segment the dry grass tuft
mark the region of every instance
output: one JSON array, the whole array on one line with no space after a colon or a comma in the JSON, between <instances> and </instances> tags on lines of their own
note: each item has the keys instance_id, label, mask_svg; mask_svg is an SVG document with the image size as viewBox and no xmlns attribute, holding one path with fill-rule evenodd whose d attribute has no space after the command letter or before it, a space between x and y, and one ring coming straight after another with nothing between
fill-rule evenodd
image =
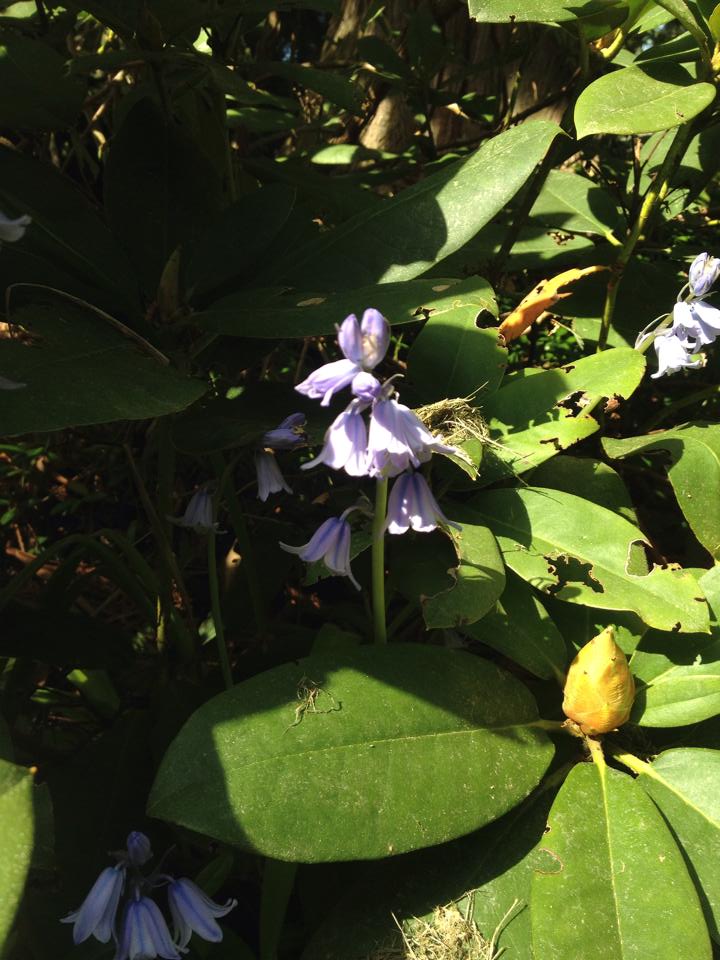
<instances>
[{"instance_id":1,"label":"dry grass tuft","mask_svg":"<svg viewBox=\"0 0 720 960\"><path fill-rule=\"evenodd\" d=\"M414 918L402 925L394 916L401 937L394 944L379 947L366 960L499 960L504 949L497 950L497 942L502 931L520 904L516 900L498 925L489 941L483 936L474 919L474 894L469 894L464 913L455 902L435 909L430 921L420 918Z\"/></svg>"},{"instance_id":2,"label":"dry grass tuft","mask_svg":"<svg viewBox=\"0 0 720 960\"><path fill-rule=\"evenodd\" d=\"M489 431L486 422L477 408L471 405L468 398L450 398L418 408L414 411L432 433L439 436L444 443L455 446L470 439L475 439L483 443L489 441Z\"/></svg>"}]
</instances>

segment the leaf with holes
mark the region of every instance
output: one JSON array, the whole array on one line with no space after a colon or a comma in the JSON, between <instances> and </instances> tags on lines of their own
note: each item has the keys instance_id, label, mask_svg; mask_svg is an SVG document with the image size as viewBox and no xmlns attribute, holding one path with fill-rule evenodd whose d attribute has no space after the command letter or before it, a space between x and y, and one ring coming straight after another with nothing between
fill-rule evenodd
<instances>
[{"instance_id":1,"label":"leaf with holes","mask_svg":"<svg viewBox=\"0 0 720 960\"><path fill-rule=\"evenodd\" d=\"M644 541L642 532L622 517L580 497L557 490L527 487L516 490L506 489L483 492L468 504L478 523L485 523L496 535L507 566L536 588L562 600L603 609L633 611L650 626L684 633L709 632L709 611L703 592L696 579L689 572L656 567L649 572L635 547Z\"/></svg>"},{"instance_id":2,"label":"leaf with holes","mask_svg":"<svg viewBox=\"0 0 720 960\"><path fill-rule=\"evenodd\" d=\"M617 770L596 764L579 764L570 772L551 809L543 848L554 858L554 868L535 874L532 885L531 910L534 955L545 960L631 960L648 956L656 960L675 960L679 957L711 960L712 951L699 900L681 853L660 813L636 781Z\"/></svg>"}]
</instances>

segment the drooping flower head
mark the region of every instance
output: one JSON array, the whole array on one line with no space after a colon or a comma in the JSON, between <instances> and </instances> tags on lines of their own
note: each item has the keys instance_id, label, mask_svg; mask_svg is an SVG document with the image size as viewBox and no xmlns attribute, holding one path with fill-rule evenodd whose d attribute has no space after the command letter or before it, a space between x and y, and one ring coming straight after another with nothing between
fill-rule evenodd
<instances>
[{"instance_id":1,"label":"drooping flower head","mask_svg":"<svg viewBox=\"0 0 720 960\"><path fill-rule=\"evenodd\" d=\"M367 430L362 412L367 405L354 399L349 406L336 418L326 432L321 453L314 459L302 465L301 470L311 469L319 464L324 464L336 470L344 469L350 476L363 476L367 474Z\"/></svg>"},{"instance_id":2,"label":"drooping flower head","mask_svg":"<svg viewBox=\"0 0 720 960\"><path fill-rule=\"evenodd\" d=\"M275 450L285 450L294 449L305 444L307 440L305 433L306 418L303 413L294 413L286 418L275 428L265 433L262 438L260 444L264 448Z\"/></svg>"},{"instance_id":3,"label":"drooping flower head","mask_svg":"<svg viewBox=\"0 0 720 960\"><path fill-rule=\"evenodd\" d=\"M404 534L410 529L424 533L434 531L439 525L452 526L461 529L459 524L449 520L442 512L423 476L416 472L407 472L400 475L395 481L389 496L386 527L390 534Z\"/></svg>"},{"instance_id":4,"label":"drooping flower head","mask_svg":"<svg viewBox=\"0 0 720 960\"><path fill-rule=\"evenodd\" d=\"M263 450L255 451L254 460L255 464L258 490L257 496L263 503L272 494L284 491L292 494L292 489L286 482L275 457L273 453Z\"/></svg>"},{"instance_id":5,"label":"drooping flower head","mask_svg":"<svg viewBox=\"0 0 720 960\"><path fill-rule=\"evenodd\" d=\"M27 384L21 382L17 382L5 377L0 376L0 390L16 390L25 388Z\"/></svg>"},{"instance_id":6,"label":"drooping flower head","mask_svg":"<svg viewBox=\"0 0 720 960\"><path fill-rule=\"evenodd\" d=\"M688 273L689 287L693 297L702 297L708 293L720 274L720 259L710 256L706 251L696 257L690 267Z\"/></svg>"},{"instance_id":7,"label":"drooping flower head","mask_svg":"<svg viewBox=\"0 0 720 960\"><path fill-rule=\"evenodd\" d=\"M103 943L108 943L113 935L116 915L125 882L126 868L125 863L119 863L115 866L105 868L100 874L80 907L63 918L60 922L73 924L73 941L76 945L82 943L91 936Z\"/></svg>"},{"instance_id":8,"label":"drooping flower head","mask_svg":"<svg viewBox=\"0 0 720 960\"><path fill-rule=\"evenodd\" d=\"M321 559L331 572L348 577L358 591L361 587L351 572L350 561L351 531L346 515L354 508L350 508L339 517L332 517L323 522L307 544L296 546L280 543L281 548L300 557L304 562L311 563Z\"/></svg>"},{"instance_id":9,"label":"drooping flower head","mask_svg":"<svg viewBox=\"0 0 720 960\"><path fill-rule=\"evenodd\" d=\"M673 311L673 320L671 331L689 351L696 352L703 347L712 343L720 333L720 310L701 300L693 300L688 302L681 301L675 304Z\"/></svg>"},{"instance_id":10,"label":"drooping flower head","mask_svg":"<svg viewBox=\"0 0 720 960\"><path fill-rule=\"evenodd\" d=\"M428 461L434 453L453 454L455 449L444 444L431 434L416 414L406 406L391 396L374 402L371 414L368 441L368 474L373 477L393 477L412 467L417 468L420 464Z\"/></svg>"},{"instance_id":11,"label":"drooping flower head","mask_svg":"<svg viewBox=\"0 0 720 960\"><path fill-rule=\"evenodd\" d=\"M0 211L0 242L15 242L21 239L24 235L28 226L32 223L31 216L23 215L14 219L8 217Z\"/></svg>"},{"instance_id":12,"label":"drooping flower head","mask_svg":"<svg viewBox=\"0 0 720 960\"><path fill-rule=\"evenodd\" d=\"M679 337L670 330L657 334L653 343L658 359L658 371L651 376L655 379L669 373L674 373L684 368L692 369L701 366L703 362L701 358L694 359Z\"/></svg>"},{"instance_id":13,"label":"drooping flower head","mask_svg":"<svg viewBox=\"0 0 720 960\"><path fill-rule=\"evenodd\" d=\"M237 901L233 899L229 900L223 905L217 903L209 897L192 881L187 878L181 878L168 883L168 900L173 922L174 939L179 949L184 952L194 931L204 940L210 942L220 942L224 936L215 919L225 915L236 906Z\"/></svg>"},{"instance_id":14,"label":"drooping flower head","mask_svg":"<svg viewBox=\"0 0 720 960\"><path fill-rule=\"evenodd\" d=\"M179 526L187 528L198 534L205 534L218 529L218 524L213 521L213 506L212 497L209 491L204 487L197 490L192 496L182 517L178 518L168 517L171 522Z\"/></svg>"},{"instance_id":15,"label":"drooping flower head","mask_svg":"<svg viewBox=\"0 0 720 960\"><path fill-rule=\"evenodd\" d=\"M346 359L324 364L294 388L300 393L314 399L320 399L322 406L328 406L333 395L351 384L354 379L359 373L372 371L386 355L390 334L388 322L376 309L366 309L360 324L354 314L349 315L338 328L337 334L338 344Z\"/></svg>"},{"instance_id":16,"label":"drooping flower head","mask_svg":"<svg viewBox=\"0 0 720 960\"><path fill-rule=\"evenodd\" d=\"M154 960L159 957L165 960L180 960L180 954L172 939L165 918L154 900L146 896L142 896L137 889L134 895L128 902L124 908L117 949L114 960Z\"/></svg>"}]
</instances>

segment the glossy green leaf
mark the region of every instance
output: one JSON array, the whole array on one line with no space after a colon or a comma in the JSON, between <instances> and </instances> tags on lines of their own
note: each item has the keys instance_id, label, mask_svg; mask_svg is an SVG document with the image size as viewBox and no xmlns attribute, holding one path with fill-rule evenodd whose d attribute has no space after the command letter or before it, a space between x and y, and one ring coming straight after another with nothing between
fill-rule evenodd
<instances>
[{"instance_id":1,"label":"glossy green leaf","mask_svg":"<svg viewBox=\"0 0 720 960\"><path fill-rule=\"evenodd\" d=\"M531 220L563 231L584 232L608 236L621 227L622 219L616 203L608 192L588 178L574 172L551 171L531 211Z\"/></svg>"},{"instance_id":2,"label":"glossy green leaf","mask_svg":"<svg viewBox=\"0 0 720 960\"><path fill-rule=\"evenodd\" d=\"M631 497L622 479L614 469L601 461L590 457L577 457L569 455L559 455L544 463L534 471L531 478L533 486L560 490L583 497L601 506L618 514L633 523L638 523Z\"/></svg>"},{"instance_id":3,"label":"glossy green leaf","mask_svg":"<svg viewBox=\"0 0 720 960\"><path fill-rule=\"evenodd\" d=\"M87 88L81 79L67 76L64 58L48 43L8 31L0 31L0 89L4 92L0 100L0 129L39 130L51 130L75 125Z\"/></svg>"},{"instance_id":4,"label":"glossy green leaf","mask_svg":"<svg viewBox=\"0 0 720 960\"><path fill-rule=\"evenodd\" d=\"M568 658L566 647L562 636L530 586L510 571L507 576L505 587L494 610L472 625L463 628L463 632L501 653L538 677L545 679L564 679Z\"/></svg>"},{"instance_id":5,"label":"glossy green leaf","mask_svg":"<svg viewBox=\"0 0 720 960\"><path fill-rule=\"evenodd\" d=\"M679 957L710 960L711 948L698 897L679 850L662 817L637 782L622 772L593 764L580 764L573 769L551 807L543 848L553 857L554 867L535 874L532 885L531 913L534 955L545 960L591 960L675 960Z\"/></svg>"},{"instance_id":6,"label":"glossy green leaf","mask_svg":"<svg viewBox=\"0 0 720 960\"><path fill-rule=\"evenodd\" d=\"M655 802L668 822L687 859L698 889L706 920L713 939L720 943L720 872L717 867L720 860L720 751L704 749L682 748L664 751L640 775L639 782Z\"/></svg>"},{"instance_id":7,"label":"glossy green leaf","mask_svg":"<svg viewBox=\"0 0 720 960\"><path fill-rule=\"evenodd\" d=\"M280 273L280 278L306 288L310 284L335 290L347 289L360 285L413 279L462 246L508 203L525 182L560 130L554 123L535 121L511 129L487 141L468 158L452 163L403 191L395 198L375 205L332 230L326 231L304 249L289 256Z\"/></svg>"},{"instance_id":8,"label":"glossy green leaf","mask_svg":"<svg viewBox=\"0 0 720 960\"><path fill-rule=\"evenodd\" d=\"M18 338L0 342L0 368L10 380L25 384L23 388L4 392L0 412L0 434L10 435L121 420L135 420L161 416L183 409L203 395L207 387L201 381L189 379L158 360L138 343L87 307L48 294L13 310L10 316L12 323L21 325L33 339L29 344Z\"/></svg>"},{"instance_id":9,"label":"glossy green leaf","mask_svg":"<svg viewBox=\"0 0 720 960\"><path fill-rule=\"evenodd\" d=\"M492 289L481 277L471 277L461 281L446 278L424 279L367 286L338 293L307 291L285 293L280 289L244 293L228 296L195 315L206 329L232 336L254 337L278 339L333 334L337 325L352 311L361 317L364 310L371 306L381 311L392 324L411 322L427 314L438 319L463 307L474 310L476 314L486 310L497 316L497 306Z\"/></svg>"},{"instance_id":10,"label":"glossy green leaf","mask_svg":"<svg viewBox=\"0 0 720 960\"><path fill-rule=\"evenodd\" d=\"M503 561L494 536L486 527L476 525L466 519L456 509L449 512L452 520L462 516L462 527L460 531L448 528L458 557L458 566L448 569L448 573L454 581L450 588L429 597L421 598L425 622L428 628L454 628L473 623L478 620L493 607L505 587L505 573Z\"/></svg>"},{"instance_id":11,"label":"glossy green leaf","mask_svg":"<svg viewBox=\"0 0 720 960\"><path fill-rule=\"evenodd\" d=\"M17 259L12 260L13 270L5 273L5 264L0 261L0 276L8 282L53 282L65 273L82 286L82 292L97 290L93 301L111 310L133 311L137 304L137 279L124 253L82 193L67 179L50 166L3 146L0 150L0 209L7 215L30 214L32 222L21 242L5 246L2 253L3 259L19 257L28 261L18 269ZM58 273L45 274L45 263Z\"/></svg>"},{"instance_id":12,"label":"glossy green leaf","mask_svg":"<svg viewBox=\"0 0 720 960\"><path fill-rule=\"evenodd\" d=\"M538 783L553 753L545 733L533 725L538 713L532 697L522 685L494 665L473 656L436 647L400 644L307 658L263 673L212 699L193 715L166 753L148 802L149 814L275 858L308 862L378 858L438 843L471 831L501 815L522 800Z\"/></svg>"},{"instance_id":13,"label":"glossy green leaf","mask_svg":"<svg viewBox=\"0 0 720 960\"><path fill-rule=\"evenodd\" d=\"M0 759L0 820L4 825L4 829L0 830L0 953L2 953L22 895L31 859L34 841L33 778L25 768Z\"/></svg>"},{"instance_id":14,"label":"glossy green leaf","mask_svg":"<svg viewBox=\"0 0 720 960\"><path fill-rule=\"evenodd\" d=\"M582 92L576 103L574 116L578 139L593 134L642 134L672 128L689 121L703 111L715 98L715 89L711 83L696 82L690 73L679 64L664 62L642 66L634 66L611 72L594 81Z\"/></svg>"},{"instance_id":15,"label":"glossy green leaf","mask_svg":"<svg viewBox=\"0 0 720 960\"><path fill-rule=\"evenodd\" d=\"M487 483L512 473L522 473L537 466L578 441L595 433L599 428L599 423L592 415L583 413L583 405L578 402L578 393L590 402L601 397L629 398L641 381L645 367L644 356L632 349L616 349L586 357L564 367L517 376L490 397L483 399L483 414L488 421L494 445L486 448L480 470L480 479Z\"/></svg>"},{"instance_id":16,"label":"glossy green leaf","mask_svg":"<svg viewBox=\"0 0 720 960\"><path fill-rule=\"evenodd\" d=\"M364 875L340 897L339 902L328 911L323 911L323 920L302 955L302 960L367 960L378 951L380 957L389 952L387 944L398 937L396 919L409 934L420 919L432 925L438 908L457 907L463 915L470 913L480 932L488 940L498 931L496 942L504 960L529 960L531 953L530 900L531 879L535 870L552 869L553 860L541 850L547 817L556 788L551 777L522 804L497 821L466 837L378 865L373 863L371 882Z\"/></svg>"},{"instance_id":17,"label":"glossy green leaf","mask_svg":"<svg viewBox=\"0 0 720 960\"><path fill-rule=\"evenodd\" d=\"M710 423L696 422L649 435L618 440L607 438L602 441L607 455L614 459L624 458L636 454L665 450L670 456L671 464L667 472L679 505L696 537L717 561L720 556L720 426Z\"/></svg>"},{"instance_id":18,"label":"glossy green leaf","mask_svg":"<svg viewBox=\"0 0 720 960\"><path fill-rule=\"evenodd\" d=\"M679 214L697 197L720 168L720 130L715 124L694 135L684 153L678 168L672 176L669 192L663 203L661 212L665 219L671 219ZM639 181L640 190L645 192L652 181L658 174L673 139L673 131L662 131L648 138L643 144L640 157L642 165ZM629 189L633 189L634 179L632 173L628 180Z\"/></svg>"},{"instance_id":19,"label":"glossy green leaf","mask_svg":"<svg viewBox=\"0 0 720 960\"><path fill-rule=\"evenodd\" d=\"M471 501L473 513L496 534L507 566L536 588L562 600L603 609L625 610L634 612L649 625L682 633L709 632L709 613L702 589L690 572L656 567L645 575L633 575L629 570L633 545L644 543L643 533L622 517L582 498L557 490L526 487L484 492Z\"/></svg>"},{"instance_id":20,"label":"glossy green leaf","mask_svg":"<svg viewBox=\"0 0 720 960\"><path fill-rule=\"evenodd\" d=\"M698 582L711 607L711 635L703 634L680 639L675 634L650 631L641 641L631 660L631 669L636 679L637 693L632 716L633 722L650 727L675 727L700 722L720 713L720 628L717 623L720 609L720 567L716 566L699 578Z\"/></svg>"},{"instance_id":21,"label":"glossy green leaf","mask_svg":"<svg viewBox=\"0 0 720 960\"><path fill-rule=\"evenodd\" d=\"M552 23L570 21L591 17L620 5L617 0L527 0L521 4L513 0L470 0L469 7L470 16L481 22L495 23L536 22Z\"/></svg>"},{"instance_id":22,"label":"glossy green leaf","mask_svg":"<svg viewBox=\"0 0 720 960\"><path fill-rule=\"evenodd\" d=\"M104 179L105 208L112 228L125 247L149 296L154 296L163 268L178 245L190 239L208 226L221 207L221 187L211 162L182 129L168 119L153 102L146 98L137 102L130 110L110 144Z\"/></svg>"},{"instance_id":23,"label":"glossy green leaf","mask_svg":"<svg viewBox=\"0 0 720 960\"><path fill-rule=\"evenodd\" d=\"M423 401L429 403L449 398L471 398L479 392L492 392L498 387L503 377L507 360L507 350L498 344L497 330L492 328L481 329L476 325L477 307L461 307L443 314L431 316L414 342L408 356L408 377L415 383Z\"/></svg>"}]
</instances>

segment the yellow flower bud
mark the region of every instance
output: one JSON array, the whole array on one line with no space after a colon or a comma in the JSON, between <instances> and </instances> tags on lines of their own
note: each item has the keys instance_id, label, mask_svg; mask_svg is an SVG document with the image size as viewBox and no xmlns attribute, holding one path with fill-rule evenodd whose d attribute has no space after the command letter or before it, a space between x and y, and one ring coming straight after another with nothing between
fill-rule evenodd
<instances>
[{"instance_id":1,"label":"yellow flower bud","mask_svg":"<svg viewBox=\"0 0 720 960\"><path fill-rule=\"evenodd\" d=\"M584 734L592 736L608 732L626 723L629 718L635 695L635 686L625 655L615 642L614 629L610 626L582 647L569 668L564 689L563 710L566 716L577 723Z\"/></svg>"}]
</instances>

